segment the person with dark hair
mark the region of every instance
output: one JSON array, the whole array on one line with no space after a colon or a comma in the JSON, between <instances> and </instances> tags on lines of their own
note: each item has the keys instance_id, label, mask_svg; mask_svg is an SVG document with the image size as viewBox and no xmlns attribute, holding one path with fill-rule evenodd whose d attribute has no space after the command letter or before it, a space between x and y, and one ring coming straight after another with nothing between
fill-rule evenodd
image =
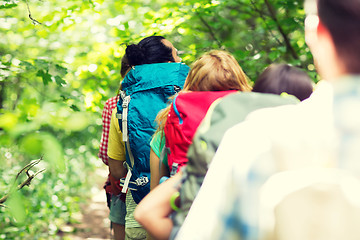
<instances>
[{"instance_id":1,"label":"person with dark hair","mask_svg":"<svg viewBox=\"0 0 360 240\"><path fill-rule=\"evenodd\" d=\"M110 210L109 218L111 222L111 226L115 240L121 240L125 239L125 217L126 213L125 200L125 194L121 193L120 180L115 180L113 176L109 173L107 181L105 183L104 188L106 193L107 201L108 206ZM103 123L101 139L100 143L98 156L102 160L104 164L108 165L108 158L107 154L108 144L109 129L111 118L112 111L115 109L120 96L118 94L113 97L108 99L105 103L102 113L102 119ZM127 59L126 55L124 55L121 61L121 67L120 74L123 79L127 73L130 69Z\"/></svg>"},{"instance_id":2,"label":"person with dark hair","mask_svg":"<svg viewBox=\"0 0 360 240\"><path fill-rule=\"evenodd\" d=\"M226 132L214 157L198 194L176 239L180 240L203 239L209 240L214 239L305 239L309 240L322 239L358 239L359 224L355 219L359 219L359 198L349 198L348 190L353 186L357 186L360 175L360 112L360 0L305 0L305 7L307 15L305 22L305 39L313 55L317 71L325 81L320 81L310 97L296 105L264 109L251 113L245 121L231 128ZM307 176L303 176L302 181L295 184L300 189L295 195L278 195L285 189L296 192L293 182L279 181L276 185L273 181L283 173L292 176L303 171L307 173L312 172L315 177L321 177L322 172L331 172L342 173L355 180L347 181L338 174L330 179L337 185L315 184L311 191L301 191ZM268 198L262 198L267 183L277 186L267 193ZM333 206L336 201L341 206ZM321 209L314 210L313 205ZM301 195L306 192L311 195ZM340 182L344 187L340 188Z\"/></svg>"},{"instance_id":3,"label":"person with dark hair","mask_svg":"<svg viewBox=\"0 0 360 240\"><path fill-rule=\"evenodd\" d=\"M298 68L291 66L287 64L272 64L265 69L257 79L253 87L253 92L266 93L270 93L279 95L285 93L292 95L296 97L301 101L305 100L310 96L313 91L312 81L311 80L307 73Z\"/></svg>"},{"instance_id":4,"label":"person with dark hair","mask_svg":"<svg viewBox=\"0 0 360 240\"><path fill-rule=\"evenodd\" d=\"M124 78L126 74L130 71L131 67L130 65L127 57L125 53L124 56L122 58L121 62L121 66L120 73L122 78Z\"/></svg>"},{"instance_id":5,"label":"person with dark hair","mask_svg":"<svg viewBox=\"0 0 360 240\"><path fill-rule=\"evenodd\" d=\"M353 74L360 74L360 30L359 26L360 18L360 5L359 0L346 0L342 1L330 0L308 0L306 4L308 16L305 22L306 26L306 41L310 48L315 60L319 74L325 79L335 79L339 76ZM329 45L321 45L325 43Z\"/></svg>"},{"instance_id":6,"label":"person with dark hair","mask_svg":"<svg viewBox=\"0 0 360 240\"><path fill-rule=\"evenodd\" d=\"M131 69L126 75L121 84L120 98L116 109L113 110L111 118L109 137L109 146L107 151L109 168L111 175L116 179L120 179L123 187L121 192L126 193L125 239L146 239L147 233L134 218L133 213L137 204L150 190L149 184L150 172L149 160L150 156L150 143L151 137L155 131L155 118L157 113L166 106L169 97L176 93L177 90L182 88L189 70L189 67L179 61L181 61L177 54L177 51L171 43L163 37L159 36L150 36L142 40L137 44L128 45L125 51L128 65Z\"/></svg>"},{"instance_id":7,"label":"person with dark hair","mask_svg":"<svg viewBox=\"0 0 360 240\"><path fill-rule=\"evenodd\" d=\"M130 66L133 66L145 64L159 63L174 62L180 62L181 60L177 54L177 49L172 45L173 44L161 36L150 36L142 40L137 44L132 44L126 47L126 55L128 59Z\"/></svg>"}]
</instances>

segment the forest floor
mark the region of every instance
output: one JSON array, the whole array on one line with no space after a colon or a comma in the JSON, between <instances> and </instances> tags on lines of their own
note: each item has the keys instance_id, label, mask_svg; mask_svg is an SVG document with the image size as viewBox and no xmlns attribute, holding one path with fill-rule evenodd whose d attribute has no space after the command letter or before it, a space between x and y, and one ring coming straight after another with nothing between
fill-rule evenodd
<instances>
[{"instance_id":1,"label":"forest floor","mask_svg":"<svg viewBox=\"0 0 360 240\"><path fill-rule=\"evenodd\" d=\"M87 203L81 205L81 212L77 218L79 223L75 224L66 225L62 227L58 235L64 240L81 240L85 239L90 240L108 240L113 238L110 231L110 220L108 219L109 211L107 206L105 192L103 188L103 185L106 179L107 173L107 168L101 168L96 171L92 179L95 183L93 188L91 190L91 194L92 196Z\"/></svg>"}]
</instances>

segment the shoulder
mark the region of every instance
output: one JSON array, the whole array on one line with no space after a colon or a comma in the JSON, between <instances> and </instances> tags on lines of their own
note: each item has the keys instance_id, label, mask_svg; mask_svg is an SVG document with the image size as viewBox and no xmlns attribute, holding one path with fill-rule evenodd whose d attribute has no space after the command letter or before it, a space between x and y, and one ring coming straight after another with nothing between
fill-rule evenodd
<instances>
[{"instance_id":1,"label":"shoulder","mask_svg":"<svg viewBox=\"0 0 360 240\"><path fill-rule=\"evenodd\" d=\"M108 99L105 103L104 108L106 107L110 109L112 109L116 107L119 97L120 96L115 96L113 97Z\"/></svg>"}]
</instances>

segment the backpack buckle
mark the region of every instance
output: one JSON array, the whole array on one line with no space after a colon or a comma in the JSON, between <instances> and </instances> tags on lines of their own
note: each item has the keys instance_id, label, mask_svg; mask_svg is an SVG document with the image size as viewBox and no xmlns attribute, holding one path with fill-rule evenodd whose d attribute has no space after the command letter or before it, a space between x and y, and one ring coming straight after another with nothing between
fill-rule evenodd
<instances>
[{"instance_id":1,"label":"backpack buckle","mask_svg":"<svg viewBox=\"0 0 360 240\"><path fill-rule=\"evenodd\" d=\"M179 164L174 162L172 165L172 169L170 173L170 176L173 176L178 172Z\"/></svg>"},{"instance_id":2,"label":"backpack buckle","mask_svg":"<svg viewBox=\"0 0 360 240\"><path fill-rule=\"evenodd\" d=\"M122 108L123 106L123 108L127 108L130 102L130 96L127 96L123 98Z\"/></svg>"},{"instance_id":3,"label":"backpack buckle","mask_svg":"<svg viewBox=\"0 0 360 240\"><path fill-rule=\"evenodd\" d=\"M135 182L136 182L138 186L145 186L149 181L148 177L146 176L142 176L144 177L140 177L135 180Z\"/></svg>"},{"instance_id":4,"label":"backpack buckle","mask_svg":"<svg viewBox=\"0 0 360 240\"><path fill-rule=\"evenodd\" d=\"M119 94L122 100L123 99L126 97L126 92L122 90L119 90Z\"/></svg>"}]
</instances>

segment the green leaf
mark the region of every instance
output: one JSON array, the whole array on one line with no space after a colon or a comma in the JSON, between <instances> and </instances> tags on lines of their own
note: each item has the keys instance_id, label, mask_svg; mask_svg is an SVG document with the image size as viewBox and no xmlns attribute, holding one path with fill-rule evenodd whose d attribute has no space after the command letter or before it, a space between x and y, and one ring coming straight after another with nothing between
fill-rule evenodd
<instances>
[{"instance_id":1,"label":"green leaf","mask_svg":"<svg viewBox=\"0 0 360 240\"><path fill-rule=\"evenodd\" d=\"M58 70L59 74L63 76L67 74L68 70L67 72L67 68L65 68L57 64L55 65L57 72Z\"/></svg>"},{"instance_id":2,"label":"green leaf","mask_svg":"<svg viewBox=\"0 0 360 240\"><path fill-rule=\"evenodd\" d=\"M17 191L16 191L12 193L10 197L7 201L7 204L9 208L11 214L16 220L20 224L24 222L26 218L26 210L25 210L23 202L24 200L20 193Z\"/></svg>"},{"instance_id":3,"label":"green leaf","mask_svg":"<svg viewBox=\"0 0 360 240\"><path fill-rule=\"evenodd\" d=\"M47 72L46 72L43 70L39 70L36 75L42 78L44 86L45 85L46 85L53 80L51 80L51 75Z\"/></svg>"},{"instance_id":4,"label":"green leaf","mask_svg":"<svg viewBox=\"0 0 360 240\"><path fill-rule=\"evenodd\" d=\"M48 71L49 67L49 65L48 61L41 59L35 59L34 62L36 66L40 69L44 69Z\"/></svg>"},{"instance_id":5,"label":"green leaf","mask_svg":"<svg viewBox=\"0 0 360 240\"><path fill-rule=\"evenodd\" d=\"M153 16L154 18L153 14L149 13L151 12L146 12L144 15L144 16L146 19L150 19L153 20Z\"/></svg>"},{"instance_id":6,"label":"green leaf","mask_svg":"<svg viewBox=\"0 0 360 240\"><path fill-rule=\"evenodd\" d=\"M20 66L24 66L26 70L32 71L36 69L32 64L26 61L22 61L20 64Z\"/></svg>"},{"instance_id":7,"label":"green leaf","mask_svg":"<svg viewBox=\"0 0 360 240\"><path fill-rule=\"evenodd\" d=\"M59 96L61 97L63 101L66 101L70 99L69 96L66 96L62 94L62 95Z\"/></svg>"},{"instance_id":8,"label":"green leaf","mask_svg":"<svg viewBox=\"0 0 360 240\"><path fill-rule=\"evenodd\" d=\"M279 58L280 54L281 56L280 52L279 52L275 50L271 51L268 55L269 59L273 62L278 58Z\"/></svg>"},{"instance_id":9,"label":"green leaf","mask_svg":"<svg viewBox=\"0 0 360 240\"><path fill-rule=\"evenodd\" d=\"M26 152L32 155L41 155L42 153L43 142L39 134L30 134L28 135L27 135L22 139L20 143L20 147Z\"/></svg>"},{"instance_id":10,"label":"green leaf","mask_svg":"<svg viewBox=\"0 0 360 240\"><path fill-rule=\"evenodd\" d=\"M44 158L49 160L52 166L54 166L56 170L60 172L65 172L66 168L64 157L63 149L59 141L53 136L49 134L48 135L44 135L44 146L43 144L44 150Z\"/></svg>"},{"instance_id":11,"label":"green leaf","mask_svg":"<svg viewBox=\"0 0 360 240\"><path fill-rule=\"evenodd\" d=\"M6 129L6 130L10 130L14 128L16 125L18 121L18 117L13 113L8 112L10 113L1 114L0 117L0 127Z\"/></svg>"},{"instance_id":12,"label":"green leaf","mask_svg":"<svg viewBox=\"0 0 360 240\"><path fill-rule=\"evenodd\" d=\"M64 80L59 76L55 76L55 83L56 81L57 85L62 86L66 84L66 81Z\"/></svg>"},{"instance_id":13,"label":"green leaf","mask_svg":"<svg viewBox=\"0 0 360 240\"><path fill-rule=\"evenodd\" d=\"M6 9L13 8L18 6L18 4L12 3L14 4L8 4L2 5L1 4L0 9Z\"/></svg>"},{"instance_id":14,"label":"green leaf","mask_svg":"<svg viewBox=\"0 0 360 240\"><path fill-rule=\"evenodd\" d=\"M72 113L71 116L64 120L64 128L68 130L75 131L80 131L88 127L90 122L89 117L86 113L82 112L74 112L76 113Z\"/></svg>"},{"instance_id":15,"label":"green leaf","mask_svg":"<svg viewBox=\"0 0 360 240\"><path fill-rule=\"evenodd\" d=\"M76 112L80 112L80 110L77 106L73 104L73 105L70 106L71 109Z\"/></svg>"}]
</instances>

